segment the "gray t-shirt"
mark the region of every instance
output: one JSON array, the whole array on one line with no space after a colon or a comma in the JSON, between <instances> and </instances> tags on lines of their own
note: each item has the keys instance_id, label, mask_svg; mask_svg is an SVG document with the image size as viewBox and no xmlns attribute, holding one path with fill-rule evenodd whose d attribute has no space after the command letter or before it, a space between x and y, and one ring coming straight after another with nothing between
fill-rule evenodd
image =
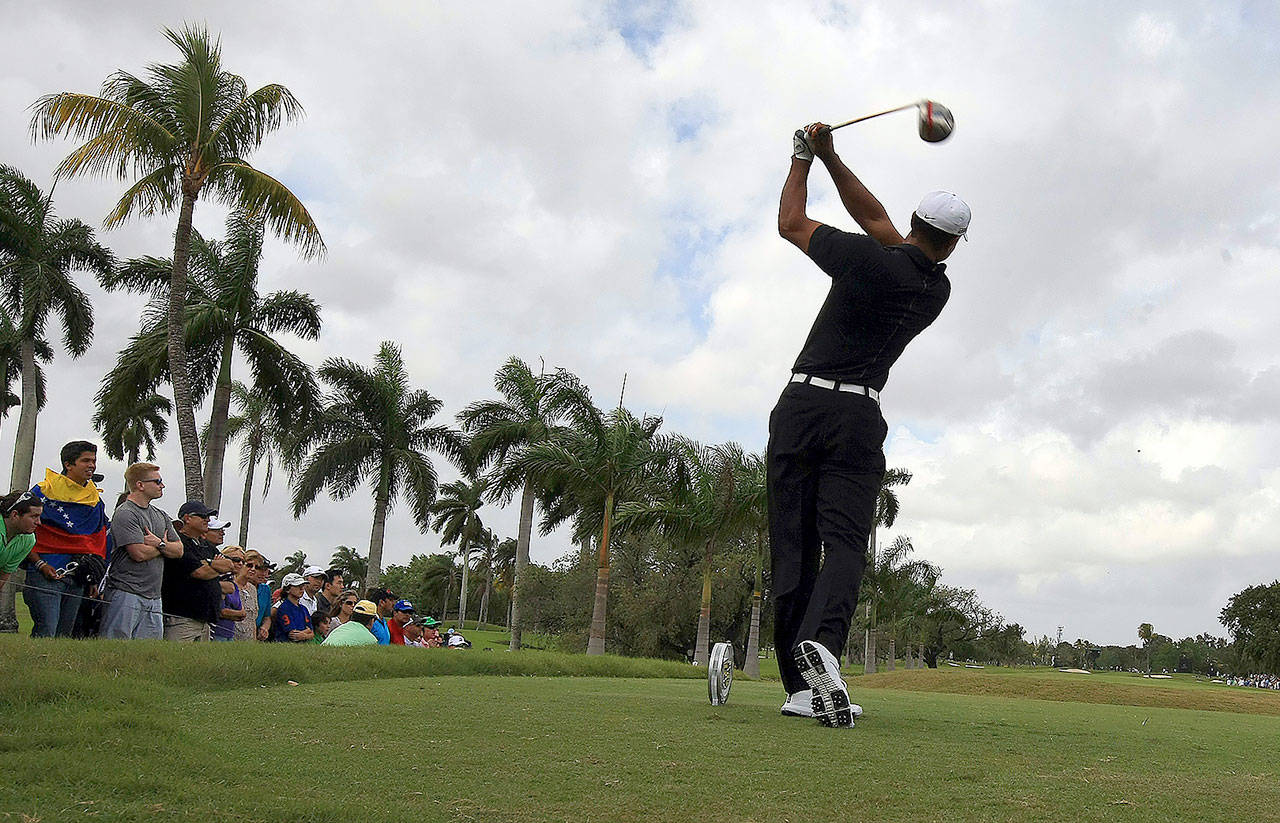
<instances>
[{"instance_id":1,"label":"gray t-shirt","mask_svg":"<svg viewBox=\"0 0 1280 823\"><path fill-rule=\"evenodd\" d=\"M171 518L154 504L144 508L127 499L116 508L111 518L111 532L116 546L108 576L108 586L147 599L160 599L164 570L163 558L159 557L140 562L134 560L124 548L127 544L144 543L144 526L157 536L162 536L167 541L178 541Z\"/></svg>"}]
</instances>

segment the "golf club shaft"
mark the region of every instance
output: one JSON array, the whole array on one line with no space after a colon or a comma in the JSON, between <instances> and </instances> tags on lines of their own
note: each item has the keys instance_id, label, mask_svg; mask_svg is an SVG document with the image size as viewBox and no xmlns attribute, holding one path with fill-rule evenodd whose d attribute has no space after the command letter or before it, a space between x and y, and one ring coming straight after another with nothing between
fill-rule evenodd
<instances>
[{"instance_id":1,"label":"golf club shaft","mask_svg":"<svg viewBox=\"0 0 1280 823\"><path fill-rule=\"evenodd\" d=\"M887 110L853 119L834 125L830 126L831 131L860 122L895 112L917 107L918 102L913 102L908 104Z\"/></svg>"}]
</instances>

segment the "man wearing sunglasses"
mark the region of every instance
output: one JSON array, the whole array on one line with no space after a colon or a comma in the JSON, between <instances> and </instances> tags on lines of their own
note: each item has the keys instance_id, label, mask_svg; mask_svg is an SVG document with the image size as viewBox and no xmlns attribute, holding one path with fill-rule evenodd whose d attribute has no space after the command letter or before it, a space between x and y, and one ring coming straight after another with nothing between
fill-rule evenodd
<instances>
[{"instance_id":1,"label":"man wearing sunglasses","mask_svg":"<svg viewBox=\"0 0 1280 823\"><path fill-rule=\"evenodd\" d=\"M171 524L171 517L152 502L163 496L164 484L157 464L137 463L128 467L124 475L129 496L115 509L111 519L111 534L117 547L108 570L103 595L107 603L100 630L102 637L130 639L161 639L164 631L161 594L164 575L164 558L181 558L183 546Z\"/></svg>"},{"instance_id":2,"label":"man wearing sunglasses","mask_svg":"<svg viewBox=\"0 0 1280 823\"><path fill-rule=\"evenodd\" d=\"M182 642L210 641L210 624L218 620L223 594L219 576L235 569L230 559L218 554L214 546L204 539L211 518L217 515L217 511L207 508L202 501L186 501L177 511L182 523L178 533L183 545L183 554L176 558L166 558L162 594L165 617L164 639Z\"/></svg>"}]
</instances>

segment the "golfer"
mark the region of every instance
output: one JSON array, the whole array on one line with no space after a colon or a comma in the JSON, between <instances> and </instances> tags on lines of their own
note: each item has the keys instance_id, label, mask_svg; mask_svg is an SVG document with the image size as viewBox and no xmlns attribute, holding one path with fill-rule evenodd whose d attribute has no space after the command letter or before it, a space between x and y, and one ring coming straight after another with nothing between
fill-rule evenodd
<instances>
[{"instance_id":1,"label":"golfer","mask_svg":"<svg viewBox=\"0 0 1280 823\"><path fill-rule=\"evenodd\" d=\"M910 341L938 317L951 292L943 263L969 227L970 208L955 195L940 191L926 195L911 218L911 232L903 239L881 204L836 155L830 130L815 122L794 138L792 165L782 191L778 221L780 234L811 258L831 279L831 287L770 418L767 457L772 573L776 612L775 639L783 684L788 694L782 714L818 718L825 726L850 727L863 710L851 701L839 667L866 562L866 548L886 463L882 448L888 430L878 403L890 369ZM814 156L824 163L849 214L866 234L848 234L806 216L807 180Z\"/></svg>"}]
</instances>

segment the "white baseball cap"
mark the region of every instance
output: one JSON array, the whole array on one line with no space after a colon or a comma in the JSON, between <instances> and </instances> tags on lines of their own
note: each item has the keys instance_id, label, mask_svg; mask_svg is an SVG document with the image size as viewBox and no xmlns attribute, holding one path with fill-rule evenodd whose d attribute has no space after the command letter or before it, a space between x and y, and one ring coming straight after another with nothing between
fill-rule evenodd
<instances>
[{"instance_id":1,"label":"white baseball cap","mask_svg":"<svg viewBox=\"0 0 1280 823\"><path fill-rule=\"evenodd\" d=\"M316 576L327 577L325 570L318 566L313 565L305 568L302 574L305 577Z\"/></svg>"},{"instance_id":2,"label":"white baseball cap","mask_svg":"<svg viewBox=\"0 0 1280 823\"><path fill-rule=\"evenodd\" d=\"M294 573L290 573L285 575L281 582L282 588L286 588L293 585L302 585L305 583L305 579L301 575Z\"/></svg>"},{"instance_id":3,"label":"white baseball cap","mask_svg":"<svg viewBox=\"0 0 1280 823\"><path fill-rule=\"evenodd\" d=\"M948 234L959 236L965 236L971 217L971 211L969 206L955 194L944 191L934 191L924 196L914 213L926 223Z\"/></svg>"},{"instance_id":4,"label":"white baseball cap","mask_svg":"<svg viewBox=\"0 0 1280 823\"><path fill-rule=\"evenodd\" d=\"M208 524L208 530L224 530L228 528L233 524L229 521L223 521L215 517L211 517Z\"/></svg>"}]
</instances>

